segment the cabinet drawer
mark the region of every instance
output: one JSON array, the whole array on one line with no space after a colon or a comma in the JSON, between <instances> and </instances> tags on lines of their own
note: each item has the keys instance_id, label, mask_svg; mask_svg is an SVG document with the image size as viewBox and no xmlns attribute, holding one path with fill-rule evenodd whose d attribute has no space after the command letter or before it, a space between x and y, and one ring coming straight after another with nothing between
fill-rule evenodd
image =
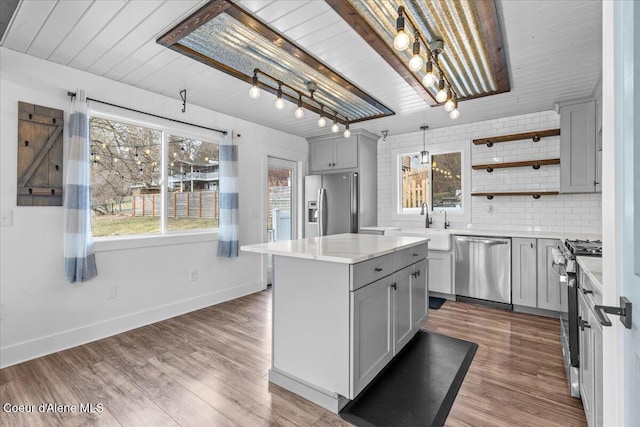
<instances>
[{"instance_id":1,"label":"cabinet drawer","mask_svg":"<svg viewBox=\"0 0 640 427\"><path fill-rule=\"evenodd\" d=\"M428 257L428 246L425 242L425 244L419 245L396 252L393 253L393 271L399 270L407 266L417 262Z\"/></svg>"},{"instance_id":2,"label":"cabinet drawer","mask_svg":"<svg viewBox=\"0 0 640 427\"><path fill-rule=\"evenodd\" d=\"M392 258L392 254L389 254L351 265L351 281L351 291L356 290L379 279L392 274L394 270L392 269L393 263Z\"/></svg>"}]
</instances>

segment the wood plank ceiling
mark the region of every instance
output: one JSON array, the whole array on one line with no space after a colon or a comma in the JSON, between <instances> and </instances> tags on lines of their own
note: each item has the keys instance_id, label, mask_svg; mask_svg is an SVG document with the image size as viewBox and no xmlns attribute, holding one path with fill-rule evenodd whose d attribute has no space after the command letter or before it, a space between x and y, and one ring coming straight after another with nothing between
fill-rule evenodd
<instances>
[{"instance_id":1,"label":"wood plank ceiling","mask_svg":"<svg viewBox=\"0 0 640 427\"><path fill-rule=\"evenodd\" d=\"M542 0L496 1L510 72L511 92L460 102L461 118L453 122L442 108L433 108L323 0L239 0L237 4L277 30L395 112L395 116L377 119L353 125L352 130L361 127L376 133L386 129L395 134L417 131L420 125L427 124L434 128L551 109L554 102L591 95L601 74L601 2L594 0ZM294 105L289 103L283 112L273 109L273 95L265 94L258 100L249 99L247 84L157 44L156 39L206 3L206 0L94 0L22 0L0 44L6 48L76 68L177 99L181 89L188 89L190 103L241 118L292 134L308 137L328 132L327 128L319 129L316 124L317 115L309 113L299 120L293 117ZM109 99L115 103L123 103L116 99Z\"/></svg>"}]
</instances>

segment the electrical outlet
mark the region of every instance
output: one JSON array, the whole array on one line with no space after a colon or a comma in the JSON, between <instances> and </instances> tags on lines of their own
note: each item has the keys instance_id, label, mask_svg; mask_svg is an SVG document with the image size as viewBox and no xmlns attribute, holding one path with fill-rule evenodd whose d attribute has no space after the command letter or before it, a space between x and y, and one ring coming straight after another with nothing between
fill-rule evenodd
<instances>
[{"instance_id":1,"label":"electrical outlet","mask_svg":"<svg viewBox=\"0 0 640 427\"><path fill-rule=\"evenodd\" d=\"M191 282L192 281L197 281L198 279L198 271L196 270L192 270L194 271L191 271L189 277Z\"/></svg>"},{"instance_id":2,"label":"electrical outlet","mask_svg":"<svg viewBox=\"0 0 640 427\"><path fill-rule=\"evenodd\" d=\"M113 285L108 287L108 294L107 296L108 300L115 299L117 296L117 286L115 285Z\"/></svg>"},{"instance_id":3,"label":"electrical outlet","mask_svg":"<svg viewBox=\"0 0 640 427\"><path fill-rule=\"evenodd\" d=\"M13 226L12 225L12 210L8 209L3 209L0 213L0 226L5 227Z\"/></svg>"}]
</instances>

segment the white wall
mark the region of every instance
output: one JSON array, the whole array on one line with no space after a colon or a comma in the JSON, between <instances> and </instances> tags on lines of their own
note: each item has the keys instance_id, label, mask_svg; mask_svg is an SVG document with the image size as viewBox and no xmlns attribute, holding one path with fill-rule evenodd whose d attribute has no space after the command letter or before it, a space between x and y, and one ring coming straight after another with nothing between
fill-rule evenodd
<instances>
[{"instance_id":1,"label":"white wall","mask_svg":"<svg viewBox=\"0 0 640 427\"><path fill-rule=\"evenodd\" d=\"M530 196L516 196L494 197L493 201L480 196L471 198L471 222L451 221L451 228L467 228L513 230L528 230L591 234L601 234L601 194L573 194L569 195L543 196L537 201ZM459 125L426 131L427 146L451 143L463 143L471 146L471 164L484 164L488 163L553 158L558 158L560 151L560 137L542 138L540 142L534 144L531 140L495 144L492 148L481 145L473 145L471 141L478 138L540 130L559 128L560 117L554 110ZM397 185L397 179L393 174L393 164L396 160L393 153L398 151L415 152L422 150L423 138L422 131L388 137L386 141L378 140L378 226L424 226L424 216L400 220L393 218L394 207L392 186ZM484 170L463 170L471 175L471 190L479 192L536 191L558 191L560 182L559 165L543 166L537 171L530 168L495 169L493 173L488 173ZM443 221L442 214L434 213L434 225L440 228Z\"/></svg>"},{"instance_id":2,"label":"white wall","mask_svg":"<svg viewBox=\"0 0 640 427\"><path fill-rule=\"evenodd\" d=\"M262 260L258 255L241 253L238 259L218 259L215 234L195 237L148 239L138 248L119 249L120 244L101 244L96 254L98 277L84 284L69 284L65 281L63 250L63 209L59 207L16 207L17 115L18 100L64 110L68 120L70 101L66 91L84 88L90 97L189 122L220 129L232 129L241 135L236 141L239 148L240 226L240 244L262 243L265 232L266 155L298 161L303 172L308 150L304 139L189 104L186 114L181 113L182 105L178 95L172 99L84 72L0 48L0 168L1 209L13 210L13 226L0 228L0 302L2 306L2 318L0 322L0 367L9 365L260 290L263 286ZM107 299L108 288L117 286L117 298ZM198 270L198 280L192 283L188 276L191 270Z\"/></svg>"}]
</instances>

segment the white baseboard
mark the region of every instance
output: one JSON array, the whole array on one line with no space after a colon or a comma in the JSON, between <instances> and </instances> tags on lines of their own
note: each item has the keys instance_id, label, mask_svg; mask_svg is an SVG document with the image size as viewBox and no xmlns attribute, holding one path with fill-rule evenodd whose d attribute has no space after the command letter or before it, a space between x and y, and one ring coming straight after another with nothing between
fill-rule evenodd
<instances>
[{"instance_id":1,"label":"white baseboard","mask_svg":"<svg viewBox=\"0 0 640 427\"><path fill-rule=\"evenodd\" d=\"M107 337L203 308L264 290L262 281L223 290L129 314L104 321L1 348L0 353L0 369L13 365Z\"/></svg>"}]
</instances>

